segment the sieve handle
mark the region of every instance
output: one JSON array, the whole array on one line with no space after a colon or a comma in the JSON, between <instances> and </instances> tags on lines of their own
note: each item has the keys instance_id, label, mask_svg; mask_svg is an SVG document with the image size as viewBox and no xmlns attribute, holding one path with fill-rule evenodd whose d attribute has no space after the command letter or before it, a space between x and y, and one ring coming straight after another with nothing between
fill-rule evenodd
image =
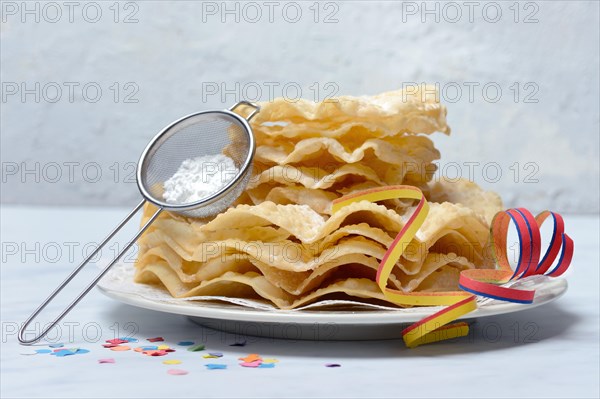
<instances>
[{"instance_id":1,"label":"sieve handle","mask_svg":"<svg viewBox=\"0 0 600 399\"><path fill-rule=\"evenodd\" d=\"M31 339L25 339L26 330L29 325L39 314L71 281L81 270L114 236L142 207L147 200L142 200L122 221L82 263L68 276L32 314L25 322L18 332L18 339L21 344L30 345L40 340L79 303L108 271L139 238L142 234L154 221L163 210L163 208L159 208L144 225L133 238L119 253L69 305L61 314L57 317L38 335Z\"/></svg>"},{"instance_id":2,"label":"sieve handle","mask_svg":"<svg viewBox=\"0 0 600 399\"><path fill-rule=\"evenodd\" d=\"M245 105L254 108L254 111L247 116L245 120L250 121L254 116L260 112L261 107L258 105L254 103L247 101L243 100L238 102L228 109L233 112L236 108L237 108L242 105Z\"/></svg>"}]
</instances>

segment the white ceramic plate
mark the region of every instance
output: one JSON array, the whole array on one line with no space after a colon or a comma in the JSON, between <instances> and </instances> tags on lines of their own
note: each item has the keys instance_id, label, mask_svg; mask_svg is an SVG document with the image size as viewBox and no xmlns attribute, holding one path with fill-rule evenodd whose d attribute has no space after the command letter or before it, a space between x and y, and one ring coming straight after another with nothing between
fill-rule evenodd
<instances>
[{"instance_id":1,"label":"white ceramic plate","mask_svg":"<svg viewBox=\"0 0 600 399\"><path fill-rule=\"evenodd\" d=\"M137 307L163 312L188 316L193 321L203 326L242 335L249 335L291 339L324 340L346 340L389 339L398 338L398 328L402 328L436 312L441 307L418 307L406 309L390 309L362 308L354 306L338 306L334 309L317 307L293 311L257 309L220 301L203 301L163 300L140 294L136 285L129 280L123 285L117 287L102 280L98 286L102 293L118 301ZM480 303L477 310L467 315L462 319L471 319L521 311L542 305L555 300L567 291L567 283L565 279L536 276L535 278L516 283L522 288L535 289L536 295L533 304L519 304L488 299ZM110 270L114 275L116 271Z\"/></svg>"}]
</instances>

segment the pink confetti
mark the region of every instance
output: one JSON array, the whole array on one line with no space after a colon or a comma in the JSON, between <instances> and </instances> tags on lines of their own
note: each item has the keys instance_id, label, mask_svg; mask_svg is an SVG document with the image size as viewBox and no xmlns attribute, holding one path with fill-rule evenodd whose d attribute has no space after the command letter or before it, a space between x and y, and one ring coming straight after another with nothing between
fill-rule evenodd
<instances>
[{"instance_id":1,"label":"pink confetti","mask_svg":"<svg viewBox=\"0 0 600 399\"><path fill-rule=\"evenodd\" d=\"M107 343L112 344L116 344L116 345L125 343L129 343L129 341L117 338L116 339L106 340Z\"/></svg>"},{"instance_id":2,"label":"pink confetti","mask_svg":"<svg viewBox=\"0 0 600 399\"><path fill-rule=\"evenodd\" d=\"M248 367L255 368L259 367L262 363L262 360L254 360L256 361L248 362L243 362L239 364L243 367Z\"/></svg>"},{"instance_id":3,"label":"pink confetti","mask_svg":"<svg viewBox=\"0 0 600 399\"><path fill-rule=\"evenodd\" d=\"M168 374L173 375L187 375L188 373L188 371L180 369L169 369L167 372Z\"/></svg>"},{"instance_id":4,"label":"pink confetti","mask_svg":"<svg viewBox=\"0 0 600 399\"><path fill-rule=\"evenodd\" d=\"M99 358L98 363L102 364L107 363L115 363L115 359L113 358L103 358L105 359L100 359Z\"/></svg>"},{"instance_id":5,"label":"pink confetti","mask_svg":"<svg viewBox=\"0 0 600 399\"><path fill-rule=\"evenodd\" d=\"M110 348L118 346L118 344L109 343L101 345L105 348Z\"/></svg>"}]
</instances>

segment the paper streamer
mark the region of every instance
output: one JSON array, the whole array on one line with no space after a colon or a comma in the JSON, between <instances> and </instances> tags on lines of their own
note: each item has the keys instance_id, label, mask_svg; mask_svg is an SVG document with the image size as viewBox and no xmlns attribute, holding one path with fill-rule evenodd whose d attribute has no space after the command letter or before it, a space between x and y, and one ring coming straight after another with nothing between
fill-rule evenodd
<instances>
[{"instance_id":1,"label":"paper streamer","mask_svg":"<svg viewBox=\"0 0 600 399\"><path fill-rule=\"evenodd\" d=\"M564 233L564 221L560 215L546 210L535 217L525 208L510 209L496 214L491 224L490 236L493 247L493 252L498 268L494 270L467 270L460 272L459 287L464 291L425 293L405 293L401 291L387 288L387 282L393 268L425 220L429 211L429 206L422 192L417 187L400 185L383 187L361 191L335 200L332 205L333 213L354 202L365 201L374 202L391 199L412 199L420 201L415 210L387 250L379 266L376 281L388 301L401 305L434 306L443 304L447 307L421 320L402 331L402 336L405 343L410 348L427 343L465 336L469 333L468 325L463 322L448 324L477 309L476 296L480 296L518 303L532 303L535 294L534 290L521 290L500 286L510 281L537 274L543 274L553 277L561 276L569 266L573 256L574 246L572 239ZM519 258L514 271L510 265L507 252L507 236L511 220L516 225L519 242ZM543 257L541 257L541 226L551 215L554 227L550 244ZM559 253L561 258L551 272L547 272Z\"/></svg>"},{"instance_id":2,"label":"paper streamer","mask_svg":"<svg viewBox=\"0 0 600 399\"><path fill-rule=\"evenodd\" d=\"M391 199L414 199L420 201L409 219L390 245L383 258L377 271L376 282L388 300L397 304L406 305L434 306L439 305L451 305L465 298L466 294L462 291L438 293L409 293L387 288L387 282L394 266L423 223L429 212L429 206L421 190L415 187L399 185L400 186L386 186L362 191L333 200L332 207L333 213L354 202L367 201L373 202Z\"/></svg>"},{"instance_id":3,"label":"paper streamer","mask_svg":"<svg viewBox=\"0 0 600 399\"><path fill-rule=\"evenodd\" d=\"M574 250L574 244L571 238L564 233L564 221L560 215L549 211L545 211L535 217L527 210L523 208L516 208L497 213L492 222L490 234L493 246L493 252L498 266L497 270L466 270L461 273L459 280L459 288L476 295L512 302L529 304L533 302L535 291L531 290L521 290L503 287L500 285L518 279L534 275L546 275L552 277L557 277L564 273L570 265ZM516 267L513 271L508 261L507 246L506 242L509 224L512 219L517 229L520 251ZM543 257L541 257L541 236L540 229L542 225L550 215L554 223L551 241ZM560 257L554 269L548 272L548 270L560 252Z\"/></svg>"}]
</instances>

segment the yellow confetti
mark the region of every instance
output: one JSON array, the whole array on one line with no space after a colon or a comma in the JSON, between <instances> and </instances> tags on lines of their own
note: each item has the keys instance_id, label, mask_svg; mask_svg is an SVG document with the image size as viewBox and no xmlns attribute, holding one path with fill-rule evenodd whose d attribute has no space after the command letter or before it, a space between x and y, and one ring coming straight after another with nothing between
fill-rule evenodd
<instances>
[{"instance_id":1,"label":"yellow confetti","mask_svg":"<svg viewBox=\"0 0 600 399\"><path fill-rule=\"evenodd\" d=\"M168 365L173 365L179 364L183 363L179 360L173 359L169 359L171 360L165 360L161 363Z\"/></svg>"},{"instance_id":2,"label":"yellow confetti","mask_svg":"<svg viewBox=\"0 0 600 399\"><path fill-rule=\"evenodd\" d=\"M263 358L263 363L278 363L279 361L278 359L274 358L265 358L264 360Z\"/></svg>"},{"instance_id":3,"label":"yellow confetti","mask_svg":"<svg viewBox=\"0 0 600 399\"><path fill-rule=\"evenodd\" d=\"M160 345L156 348L159 350L165 350L170 349L168 345Z\"/></svg>"}]
</instances>

